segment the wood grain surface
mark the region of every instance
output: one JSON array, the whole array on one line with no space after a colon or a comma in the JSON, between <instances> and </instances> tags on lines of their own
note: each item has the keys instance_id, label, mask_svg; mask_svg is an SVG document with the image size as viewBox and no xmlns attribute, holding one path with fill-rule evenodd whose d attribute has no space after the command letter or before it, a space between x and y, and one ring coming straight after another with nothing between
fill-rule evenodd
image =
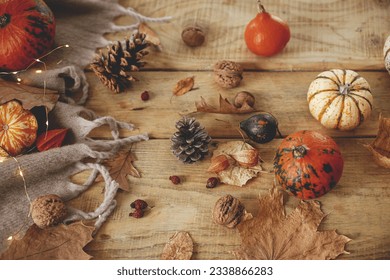
<instances>
[{"instance_id":1,"label":"wood grain surface","mask_svg":"<svg viewBox=\"0 0 390 280\"><path fill-rule=\"evenodd\" d=\"M85 250L96 259L159 259L164 245L175 232L182 230L190 233L195 243L193 259L234 259L230 252L240 245L239 231L214 225L211 218L212 207L219 197L229 193L240 199L251 213L256 216L258 196L267 194L273 183L273 174L262 174L243 187L220 185L214 189L206 189L206 180L213 175L207 172L209 158L192 165L181 164L170 152L170 138L175 130L174 124L184 114L191 113L209 132L215 144L241 138L236 129L239 122L253 114L230 115L194 113L194 103L202 97L216 107L220 94L231 101L237 92L245 89L256 96L255 109L271 112L277 117L283 136L302 129L317 130L332 136L340 146L345 162L343 177L334 190L319 199L324 212L328 214L320 226L320 230L334 230L352 239L345 248L351 254L343 254L338 259L390 259L390 171L375 165L370 154L361 144L372 142L377 132L379 114L390 118L390 77L384 69L382 49L384 42L390 31L390 0L377 0L263 1L268 11L288 21L293 35L286 49L279 55L269 58L256 57L247 50L243 38L244 25L256 14L256 1L221 0L217 1L141 0L121 0L121 5L130 6L147 17L174 16L168 24L149 24L160 37L163 51L152 50L146 58L147 68L133 75L139 79L126 93L113 94L100 83L93 73L87 73L91 88L86 106L100 115L111 115L119 120L134 123L138 129L133 133L148 132L152 140L135 144L132 148L137 159L135 166L141 172L142 178L129 177L130 192L120 192L117 196L118 207ZM321 72L333 68L357 70L371 85L374 98L374 108L371 118L355 131L345 132L324 129L310 114L306 99L307 90L311 81ZM243 81L238 88L225 90L214 83L212 67L219 59L228 59L241 63L245 69ZM206 29L206 43L198 48L189 48L181 41L180 32L186 25L196 23ZM97 183L89 190L70 203L87 211L96 208L102 200L102 183ZM172 97L172 90L177 80L194 75L196 89L180 97ZM277 139L267 144L257 146L264 161L264 170L271 170L274 153L282 139ZM141 220L129 217L131 202L138 198L145 200L152 206ZM95 138L109 139L110 133L105 129L97 129L90 135ZM298 199L285 195L287 213L298 204ZM173 185L168 178L172 175L179 175L184 181L178 185ZM139 96L146 90L150 91L151 99L144 103ZM122 39L128 33L106 34L109 39ZM119 24L132 23L132 18L122 17L115 20ZM78 182L85 180L88 174L83 172L73 179Z\"/></svg>"}]
</instances>

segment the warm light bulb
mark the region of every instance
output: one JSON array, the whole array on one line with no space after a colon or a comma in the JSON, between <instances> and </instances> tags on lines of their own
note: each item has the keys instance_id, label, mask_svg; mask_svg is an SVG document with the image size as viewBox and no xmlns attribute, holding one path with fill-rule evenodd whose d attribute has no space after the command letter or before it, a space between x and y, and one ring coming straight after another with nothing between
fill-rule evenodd
<instances>
[{"instance_id":1,"label":"warm light bulb","mask_svg":"<svg viewBox=\"0 0 390 280\"><path fill-rule=\"evenodd\" d=\"M24 176L23 172L21 171L23 170L19 170L19 174L22 178Z\"/></svg>"},{"instance_id":2,"label":"warm light bulb","mask_svg":"<svg viewBox=\"0 0 390 280\"><path fill-rule=\"evenodd\" d=\"M8 241L9 239L9 241L13 239L13 236L9 236L7 239Z\"/></svg>"},{"instance_id":3,"label":"warm light bulb","mask_svg":"<svg viewBox=\"0 0 390 280\"><path fill-rule=\"evenodd\" d=\"M70 47L67 43L65 46L66 48Z\"/></svg>"},{"instance_id":4,"label":"warm light bulb","mask_svg":"<svg viewBox=\"0 0 390 280\"><path fill-rule=\"evenodd\" d=\"M23 80L21 78L17 78L17 81L20 82Z\"/></svg>"},{"instance_id":5,"label":"warm light bulb","mask_svg":"<svg viewBox=\"0 0 390 280\"><path fill-rule=\"evenodd\" d=\"M42 73L42 70L36 70L36 73Z\"/></svg>"}]
</instances>

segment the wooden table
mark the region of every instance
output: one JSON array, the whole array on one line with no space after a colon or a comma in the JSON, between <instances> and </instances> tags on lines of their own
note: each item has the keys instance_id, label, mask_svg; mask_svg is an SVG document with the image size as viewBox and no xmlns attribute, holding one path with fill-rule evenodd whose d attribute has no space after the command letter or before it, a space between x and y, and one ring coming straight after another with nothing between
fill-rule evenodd
<instances>
[{"instance_id":1,"label":"wooden table","mask_svg":"<svg viewBox=\"0 0 390 280\"><path fill-rule=\"evenodd\" d=\"M240 244L239 231L212 224L211 213L215 200L229 193L240 199L249 211L256 215L258 196L267 194L272 185L273 175L263 174L243 187L221 185L214 189L206 189L205 182L212 174L207 172L209 158L192 165L184 165L170 153L170 138L175 130L175 122L180 119L180 114L195 110L194 103L202 96L216 106L219 94L231 99L238 91L245 90L255 94L257 109L271 112L278 118L283 136L302 129L317 130L332 136L340 146L345 162L343 177L335 189L319 199L323 210L328 215L320 226L320 230L334 229L352 239L345 247L351 254L343 254L338 259L390 259L390 171L375 165L370 154L361 144L373 141L377 132L379 114L390 118L390 77L384 68L382 51L385 39L390 34L390 1L376 0L264 1L267 10L289 22L292 34L291 40L282 54L269 58L256 57L248 51L243 40L243 31L247 22L256 15L256 1L221 0L215 1L197 0L183 1L121 0L120 4L132 7L142 14L154 17L172 15L173 19L167 24L149 24L161 38L162 52L154 50L146 57L147 67L134 75L140 80L125 93L114 95L102 85L93 73L87 73L91 88L87 107L102 115L110 115L119 120L134 123L138 129L136 133L149 132L150 141L134 144L133 150L137 158L135 165L143 178L128 177L131 187L130 192L120 192L117 196L118 207L85 250L96 259L158 259L166 242L177 230L190 232L195 244L193 259L233 259L231 252ZM349 132L326 130L310 115L306 98L309 83L322 71L335 68L351 69L359 72L371 85L374 98L373 116L356 130ZM229 122L234 126L251 115L223 115L199 113L193 115L209 132L215 143L241 138L238 132L227 124L216 120L221 119ZM243 81L238 88L228 90L220 88L213 80L213 64L222 58L239 62L245 69ZM186 25L196 23L203 26L207 33L205 44L198 48L189 48L181 41L181 31ZM72 201L73 205L88 211L96 208L102 199L102 184L98 183L80 197ZM177 80L194 75L197 90L171 100L172 90ZM141 219L129 218L130 202L138 198L146 200L153 208ZM282 139L276 139L270 143L256 146L265 162L264 168L271 171L274 152ZM298 199L286 196L286 210L291 211L298 203ZM110 137L108 130L100 129L93 132L93 137L106 139ZM173 185L168 178L172 175L179 175L183 181L180 185ZM144 103L139 96L146 89L152 94L150 100ZM123 39L128 33L108 34L109 39ZM117 18L117 24L131 24L132 18ZM74 180L84 180L88 174L81 174ZM140 106L143 110L131 110Z\"/></svg>"}]
</instances>

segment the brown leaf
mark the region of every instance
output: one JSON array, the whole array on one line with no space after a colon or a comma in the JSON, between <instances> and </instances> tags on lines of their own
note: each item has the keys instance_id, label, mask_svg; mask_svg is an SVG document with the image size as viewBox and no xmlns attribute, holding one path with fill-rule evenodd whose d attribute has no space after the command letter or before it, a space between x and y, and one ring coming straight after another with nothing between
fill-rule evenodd
<instances>
[{"instance_id":1,"label":"brown leaf","mask_svg":"<svg viewBox=\"0 0 390 280\"><path fill-rule=\"evenodd\" d=\"M140 178L141 176L137 169L133 165L135 158L131 151L125 150L118 153L115 158L106 161L104 164L109 170L111 177L119 184L119 188L125 191L129 191L130 189L129 183L127 179L127 175L134 176L132 177ZM104 180L100 175L97 180L98 182Z\"/></svg>"},{"instance_id":2,"label":"brown leaf","mask_svg":"<svg viewBox=\"0 0 390 280\"><path fill-rule=\"evenodd\" d=\"M56 129L54 130L50 130L39 135L36 140L36 146L39 152L40 151L45 151L53 148L60 147L62 146L63 142L68 131L68 129Z\"/></svg>"},{"instance_id":3,"label":"brown leaf","mask_svg":"<svg viewBox=\"0 0 390 280\"><path fill-rule=\"evenodd\" d=\"M240 161L229 161L230 165L222 171L216 172L221 182L232 185L239 186L243 186L251 179L258 176L258 174L262 169L261 165L259 160L253 158L253 154L256 154L258 157L258 152L255 148L248 144L241 141L229 141L231 142L220 143L217 149L213 152L213 156L211 159L211 163L213 163L215 158L220 157L220 155L225 155L229 158L236 158ZM249 155L248 159L243 158L244 155Z\"/></svg>"},{"instance_id":4,"label":"brown leaf","mask_svg":"<svg viewBox=\"0 0 390 280\"><path fill-rule=\"evenodd\" d=\"M146 23L141 22L139 25L139 29L138 29L140 33L146 34L146 36L145 40L153 45L157 47L161 47L161 43L159 37L156 32L149 27Z\"/></svg>"},{"instance_id":5,"label":"brown leaf","mask_svg":"<svg viewBox=\"0 0 390 280\"><path fill-rule=\"evenodd\" d=\"M59 95L56 91L46 89L45 91L41 88L37 88L12 82L4 81L0 81L0 104L2 104L15 99L21 102L24 109L30 110L34 107L39 106L44 106L50 111L53 109L57 101L58 101Z\"/></svg>"},{"instance_id":6,"label":"brown leaf","mask_svg":"<svg viewBox=\"0 0 390 280\"><path fill-rule=\"evenodd\" d=\"M208 104L202 96L200 101L195 102L195 107L196 105L197 112L216 113L225 114L241 114L255 112L256 110L246 102L240 107L239 108L230 103L227 98L223 98L220 94L219 103L219 108L216 108Z\"/></svg>"},{"instance_id":7,"label":"brown leaf","mask_svg":"<svg viewBox=\"0 0 390 280\"><path fill-rule=\"evenodd\" d=\"M364 145L373 155L374 160L377 165L390 169L390 118L384 118L380 115L379 124L379 128L377 136L373 143L369 145Z\"/></svg>"},{"instance_id":8,"label":"brown leaf","mask_svg":"<svg viewBox=\"0 0 390 280\"><path fill-rule=\"evenodd\" d=\"M173 95L177 96L181 96L193 89L194 83L194 76L190 77L188 77L178 81L173 90Z\"/></svg>"},{"instance_id":9,"label":"brown leaf","mask_svg":"<svg viewBox=\"0 0 390 280\"><path fill-rule=\"evenodd\" d=\"M317 201L301 201L297 208L293 212L286 216L283 201L283 194L275 186L270 190L270 194L259 199L259 206L258 215L252 219L244 222L237 226L241 237L242 243L239 249L232 253L239 259L285 259L289 260L296 259L301 260L316 259L320 260L329 259L334 259L341 254L346 253L345 248L346 243L350 241L348 237L337 234L335 230L317 231L318 227L325 215L320 208L320 203Z\"/></svg>"},{"instance_id":10,"label":"brown leaf","mask_svg":"<svg viewBox=\"0 0 390 280\"><path fill-rule=\"evenodd\" d=\"M192 256L193 252L193 242L191 236L186 232L181 231L183 232L177 232L170 238L168 242L165 246L162 253L161 258L163 260L190 260Z\"/></svg>"},{"instance_id":11,"label":"brown leaf","mask_svg":"<svg viewBox=\"0 0 390 280\"><path fill-rule=\"evenodd\" d=\"M23 238L19 240L13 240L10 246L4 253L0 255L0 259L16 260L19 259L42 260L87 260L92 257L83 251L83 249L87 244L93 240L92 234L94 227L85 226L82 222L77 222L69 225L62 224L58 226L41 229L34 224L29 228Z\"/></svg>"}]
</instances>

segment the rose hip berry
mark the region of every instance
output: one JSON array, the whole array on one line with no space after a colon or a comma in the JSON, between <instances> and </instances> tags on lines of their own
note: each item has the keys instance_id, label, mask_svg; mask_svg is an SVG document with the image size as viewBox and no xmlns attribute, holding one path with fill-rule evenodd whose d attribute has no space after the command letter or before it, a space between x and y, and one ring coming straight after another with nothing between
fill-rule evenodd
<instances>
[{"instance_id":1,"label":"rose hip berry","mask_svg":"<svg viewBox=\"0 0 390 280\"><path fill-rule=\"evenodd\" d=\"M180 184L181 180L180 177L173 175L175 176L170 176L169 178L173 184L178 185L176 184Z\"/></svg>"},{"instance_id":2,"label":"rose hip berry","mask_svg":"<svg viewBox=\"0 0 390 280\"><path fill-rule=\"evenodd\" d=\"M144 91L143 93L142 91L141 97L142 101L146 101L149 100L150 96L148 91Z\"/></svg>"},{"instance_id":3,"label":"rose hip berry","mask_svg":"<svg viewBox=\"0 0 390 280\"><path fill-rule=\"evenodd\" d=\"M138 199L136 200L130 204L130 207L133 208L137 209L142 210L146 209L148 206L147 202L143 201L145 200Z\"/></svg>"},{"instance_id":4,"label":"rose hip berry","mask_svg":"<svg viewBox=\"0 0 390 280\"><path fill-rule=\"evenodd\" d=\"M206 184L206 188L215 188L219 183L219 179L216 177L212 177L208 179Z\"/></svg>"}]
</instances>

